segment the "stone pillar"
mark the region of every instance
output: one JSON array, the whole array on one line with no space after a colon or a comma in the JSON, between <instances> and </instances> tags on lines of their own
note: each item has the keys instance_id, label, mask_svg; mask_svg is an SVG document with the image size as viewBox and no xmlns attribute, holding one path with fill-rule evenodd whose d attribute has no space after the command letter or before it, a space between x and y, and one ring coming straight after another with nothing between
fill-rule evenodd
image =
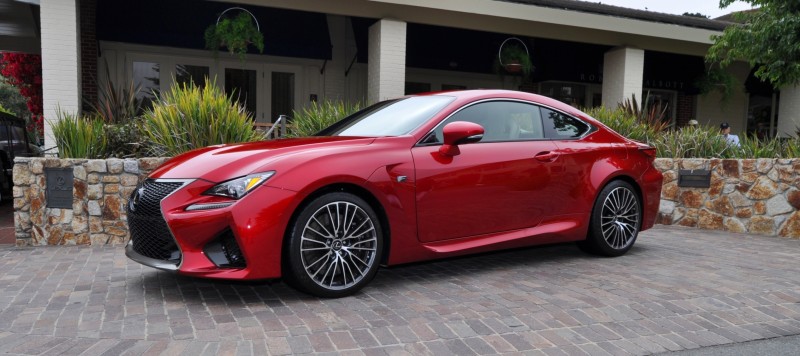
<instances>
[{"instance_id":1,"label":"stone pillar","mask_svg":"<svg viewBox=\"0 0 800 356\"><path fill-rule=\"evenodd\" d=\"M45 148L55 147L55 143L50 122L57 120L57 110L79 115L81 104L79 16L78 16L79 7L78 0L41 0L40 5L43 101L45 141Z\"/></svg>"},{"instance_id":2,"label":"stone pillar","mask_svg":"<svg viewBox=\"0 0 800 356\"><path fill-rule=\"evenodd\" d=\"M635 94L638 101L641 103L642 99L644 59L644 50L626 47L617 47L606 52L604 56L602 96L602 103L605 107L612 108L616 108L618 104Z\"/></svg>"},{"instance_id":3,"label":"stone pillar","mask_svg":"<svg viewBox=\"0 0 800 356\"><path fill-rule=\"evenodd\" d=\"M370 104L387 99L396 98L404 95L405 87L406 23L401 21L385 19L381 19L369 28L368 82L368 100Z\"/></svg>"},{"instance_id":4,"label":"stone pillar","mask_svg":"<svg viewBox=\"0 0 800 356\"><path fill-rule=\"evenodd\" d=\"M793 86L786 86L780 89L780 99L778 111L777 128L778 137L797 137L797 131L800 130L800 85L795 85Z\"/></svg>"}]
</instances>

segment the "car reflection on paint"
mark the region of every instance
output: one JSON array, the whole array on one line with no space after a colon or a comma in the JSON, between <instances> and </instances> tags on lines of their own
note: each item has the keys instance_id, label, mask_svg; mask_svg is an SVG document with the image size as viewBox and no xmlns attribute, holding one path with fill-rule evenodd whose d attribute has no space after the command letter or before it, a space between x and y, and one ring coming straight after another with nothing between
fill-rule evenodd
<instances>
[{"instance_id":1,"label":"car reflection on paint","mask_svg":"<svg viewBox=\"0 0 800 356\"><path fill-rule=\"evenodd\" d=\"M655 149L623 137L578 110L557 101L537 95L511 91L475 90L417 95L378 103L341 120L314 137L206 147L175 157L151 173L131 198L127 215L132 238L125 251L130 258L146 265L191 276L226 279L260 279L283 278L295 288L317 296L336 297L352 294L369 283L381 265L390 265L530 245L575 241L585 251L608 256L622 255L632 247L640 231L652 227L659 204L662 176L653 166Z\"/></svg>"}]
</instances>

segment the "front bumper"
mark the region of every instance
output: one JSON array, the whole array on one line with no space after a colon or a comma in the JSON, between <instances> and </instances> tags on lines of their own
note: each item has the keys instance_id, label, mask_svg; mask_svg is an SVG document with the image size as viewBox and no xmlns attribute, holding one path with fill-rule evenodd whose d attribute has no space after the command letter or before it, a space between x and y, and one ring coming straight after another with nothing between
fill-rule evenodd
<instances>
[{"instance_id":1,"label":"front bumper","mask_svg":"<svg viewBox=\"0 0 800 356\"><path fill-rule=\"evenodd\" d=\"M125 248L125 252L126 256L132 260L144 265L147 266L163 270L172 271L178 271L178 265L174 263L168 261L147 257L136 252L133 248L133 241L129 241Z\"/></svg>"},{"instance_id":2,"label":"front bumper","mask_svg":"<svg viewBox=\"0 0 800 356\"><path fill-rule=\"evenodd\" d=\"M131 242L126 247L126 255L133 260L144 265L185 275L208 278L231 279L265 279L281 277L281 255L283 239L291 213L290 205L295 197L296 192L264 186L258 187L246 196L229 206L216 209L187 211L187 207L194 204L204 203L217 198L201 195L215 184L202 180L195 180L161 200L161 211L166 225L180 251L179 261L155 259L141 254L134 250L136 236L131 236ZM220 263L219 252L219 242L222 236L226 238L234 237L240 256L247 264L230 264Z\"/></svg>"}]
</instances>

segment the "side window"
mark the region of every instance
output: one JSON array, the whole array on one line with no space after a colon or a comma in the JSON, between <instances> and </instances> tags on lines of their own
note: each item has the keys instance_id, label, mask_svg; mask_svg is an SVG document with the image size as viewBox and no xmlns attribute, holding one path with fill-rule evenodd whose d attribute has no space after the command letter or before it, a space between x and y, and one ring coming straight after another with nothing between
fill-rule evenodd
<instances>
[{"instance_id":1,"label":"side window","mask_svg":"<svg viewBox=\"0 0 800 356\"><path fill-rule=\"evenodd\" d=\"M589 125L582 121L556 111L544 108L541 108L541 114L544 124L545 136L550 139L554 139L558 140L563 139L577 138L589 131L591 127Z\"/></svg>"},{"instance_id":2,"label":"side window","mask_svg":"<svg viewBox=\"0 0 800 356\"><path fill-rule=\"evenodd\" d=\"M479 103L465 108L457 112L436 128L433 133L424 139L423 144L443 143L442 129L446 124L456 121L465 121L480 124L484 129L484 138L479 142L497 142L541 139L545 137L540 110L537 106L520 102L506 101L492 101Z\"/></svg>"}]
</instances>

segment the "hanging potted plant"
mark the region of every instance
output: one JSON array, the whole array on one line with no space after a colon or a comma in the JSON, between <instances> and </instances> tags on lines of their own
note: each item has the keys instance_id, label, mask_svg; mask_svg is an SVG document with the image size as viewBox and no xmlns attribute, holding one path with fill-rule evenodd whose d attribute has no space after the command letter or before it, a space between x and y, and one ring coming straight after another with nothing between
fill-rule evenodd
<instances>
[{"instance_id":1,"label":"hanging potted plant","mask_svg":"<svg viewBox=\"0 0 800 356\"><path fill-rule=\"evenodd\" d=\"M204 35L206 48L212 50L216 56L220 48L226 48L229 53L237 56L244 61L249 45L256 47L262 54L264 49L264 38L257 20L253 14L247 10L239 7L235 7L224 10L219 16L216 23L207 28ZM232 10L240 10L240 13L234 17L224 17L225 13Z\"/></svg>"},{"instance_id":2,"label":"hanging potted plant","mask_svg":"<svg viewBox=\"0 0 800 356\"><path fill-rule=\"evenodd\" d=\"M527 47L523 41L516 37L512 37L505 40L501 45L498 52L498 58L495 63L495 68L499 73L520 74L520 73L525 77L529 76L532 72L534 68Z\"/></svg>"},{"instance_id":3,"label":"hanging potted plant","mask_svg":"<svg viewBox=\"0 0 800 356\"><path fill-rule=\"evenodd\" d=\"M736 85L736 80L731 74L720 66L712 66L706 72L695 81L695 85L701 94L707 94L713 91L720 93L721 97L721 101L726 102L730 99L733 94L733 89Z\"/></svg>"}]
</instances>

